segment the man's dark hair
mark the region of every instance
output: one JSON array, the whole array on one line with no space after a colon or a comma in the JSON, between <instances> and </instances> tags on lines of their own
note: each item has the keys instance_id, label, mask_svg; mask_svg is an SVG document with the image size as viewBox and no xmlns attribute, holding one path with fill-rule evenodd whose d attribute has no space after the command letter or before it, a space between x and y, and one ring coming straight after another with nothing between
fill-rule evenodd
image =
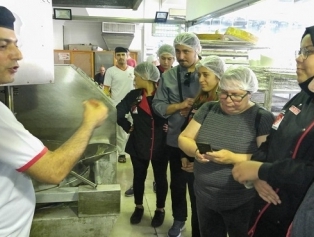
<instances>
[{"instance_id":1,"label":"man's dark hair","mask_svg":"<svg viewBox=\"0 0 314 237\"><path fill-rule=\"evenodd\" d=\"M0 27L7 28L13 30L14 30L14 24L15 18L11 11L6 8L7 7L1 6L0 7Z\"/></svg>"}]
</instances>

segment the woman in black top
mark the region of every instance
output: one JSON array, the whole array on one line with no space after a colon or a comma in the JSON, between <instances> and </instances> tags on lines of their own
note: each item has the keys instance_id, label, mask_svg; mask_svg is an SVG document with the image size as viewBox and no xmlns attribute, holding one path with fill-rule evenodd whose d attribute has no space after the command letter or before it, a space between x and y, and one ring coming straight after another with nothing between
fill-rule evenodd
<instances>
[{"instance_id":1,"label":"woman in black top","mask_svg":"<svg viewBox=\"0 0 314 237\"><path fill-rule=\"evenodd\" d=\"M135 205L135 210L130 219L131 224L138 224L141 220L144 212L143 203L143 198L145 185L145 181L149 164L151 162L153 167L154 177L156 184L156 195L157 201L155 214L152 220L151 224L154 228L163 224L165 213L164 209L168 188L168 184L166 175L168 162L164 153L165 149L167 126L167 120L156 115L152 109L151 104L157 87L157 83L159 79L159 72L155 65L148 62L144 62L137 65L134 70L135 78L135 85L136 89L129 92L121 102L117 106L117 122L126 132L130 134L125 151L130 155L133 167L133 185ZM133 126L125 116L130 113L133 120Z\"/></svg>"},{"instance_id":2,"label":"woman in black top","mask_svg":"<svg viewBox=\"0 0 314 237\"><path fill-rule=\"evenodd\" d=\"M259 150L251 158L257 161L247 161L237 164L233 170L233 175L235 179L241 182L248 180L253 180L255 188L259 193L255 201L255 206L252 221L251 236L258 237L285 237L294 216L302 200L304 204L311 204L309 195L304 199L306 192L314 179L314 89L314 26L307 28L302 37L299 51L297 52L296 65L297 80L301 88L301 92L294 96L283 108L273 124L271 132L266 142L262 144ZM313 236L313 206L311 205L304 208L304 205L298 213L297 218L292 226L292 237L306 237Z\"/></svg>"}]
</instances>

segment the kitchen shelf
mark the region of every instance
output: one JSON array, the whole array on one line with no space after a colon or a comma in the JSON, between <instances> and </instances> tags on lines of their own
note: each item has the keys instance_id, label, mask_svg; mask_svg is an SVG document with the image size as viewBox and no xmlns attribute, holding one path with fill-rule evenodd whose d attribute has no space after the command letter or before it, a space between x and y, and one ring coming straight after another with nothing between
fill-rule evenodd
<instances>
[{"instance_id":1,"label":"kitchen shelf","mask_svg":"<svg viewBox=\"0 0 314 237\"><path fill-rule=\"evenodd\" d=\"M252 100L260 104L268 110L276 113L292 96L300 91L300 89L297 82L295 70L287 68L257 67L250 67L256 75L259 82L259 88L257 93L253 94ZM222 57L227 65L238 65L249 66L249 52L252 50L259 50L270 49L267 47L257 46L251 43L242 41L207 40L200 40L202 48L202 56L216 55Z\"/></svg>"},{"instance_id":2,"label":"kitchen shelf","mask_svg":"<svg viewBox=\"0 0 314 237\"><path fill-rule=\"evenodd\" d=\"M221 57L225 60L226 64L230 64L232 65L236 64L239 65L239 64L248 66L249 62L249 52L253 50L258 50L269 49L268 47L258 46L255 45L251 43L243 41L239 41L217 40L200 40L200 41L202 48L202 54L200 55L205 56L216 55Z\"/></svg>"},{"instance_id":3,"label":"kitchen shelf","mask_svg":"<svg viewBox=\"0 0 314 237\"><path fill-rule=\"evenodd\" d=\"M202 46L203 50L204 48L217 49L225 49L240 50L244 50L263 49L267 49L270 47L255 46L257 45L248 42L242 41L236 41L218 40L200 40L200 42Z\"/></svg>"},{"instance_id":4,"label":"kitchen shelf","mask_svg":"<svg viewBox=\"0 0 314 237\"><path fill-rule=\"evenodd\" d=\"M291 97L293 95L299 92L300 88L297 81L297 77L294 69L281 68L261 67L250 67L256 75L259 82L259 92L265 93L263 106L268 110L272 111L276 108L273 107L281 108ZM280 94L287 94L290 96L286 97L280 96Z\"/></svg>"}]
</instances>

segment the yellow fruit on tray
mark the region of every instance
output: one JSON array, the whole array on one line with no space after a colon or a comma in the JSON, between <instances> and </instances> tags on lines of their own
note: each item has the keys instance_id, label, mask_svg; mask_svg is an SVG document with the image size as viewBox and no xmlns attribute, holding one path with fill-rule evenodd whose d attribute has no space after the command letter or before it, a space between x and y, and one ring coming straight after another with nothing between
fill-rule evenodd
<instances>
[{"instance_id":1,"label":"yellow fruit on tray","mask_svg":"<svg viewBox=\"0 0 314 237\"><path fill-rule=\"evenodd\" d=\"M199 39L200 40L224 40L224 34L197 34L197 36Z\"/></svg>"},{"instance_id":2,"label":"yellow fruit on tray","mask_svg":"<svg viewBox=\"0 0 314 237\"><path fill-rule=\"evenodd\" d=\"M240 29L233 27L228 27L225 33L225 37L229 39L229 40L238 41L246 41L255 44L258 42L258 37L248 32L241 29Z\"/></svg>"}]
</instances>

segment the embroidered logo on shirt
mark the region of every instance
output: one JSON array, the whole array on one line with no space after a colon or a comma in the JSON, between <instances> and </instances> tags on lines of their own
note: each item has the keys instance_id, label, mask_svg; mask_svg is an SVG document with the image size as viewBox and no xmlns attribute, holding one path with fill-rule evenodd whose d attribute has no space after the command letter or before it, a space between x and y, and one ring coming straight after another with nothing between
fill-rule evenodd
<instances>
[{"instance_id":1,"label":"embroidered logo on shirt","mask_svg":"<svg viewBox=\"0 0 314 237\"><path fill-rule=\"evenodd\" d=\"M129 73L128 78L130 79L134 79L134 74L133 73Z\"/></svg>"},{"instance_id":2,"label":"embroidered logo on shirt","mask_svg":"<svg viewBox=\"0 0 314 237\"><path fill-rule=\"evenodd\" d=\"M293 105L288 109L294 114L297 115L301 112L301 110Z\"/></svg>"}]
</instances>

